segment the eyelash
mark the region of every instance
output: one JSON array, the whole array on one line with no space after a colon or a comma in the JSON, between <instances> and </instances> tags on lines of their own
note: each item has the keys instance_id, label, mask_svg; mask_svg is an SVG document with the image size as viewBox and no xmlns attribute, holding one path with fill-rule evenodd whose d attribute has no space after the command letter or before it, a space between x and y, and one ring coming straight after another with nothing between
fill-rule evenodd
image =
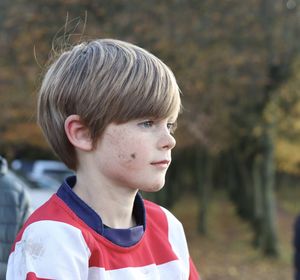
<instances>
[{"instance_id":1,"label":"eyelash","mask_svg":"<svg viewBox=\"0 0 300 280\"><path fill-rule=\"evenodd\" d=\"M173 123L168 123L167 126L170 132L173 133L174 133L177 127L177 123L175 122Z\"/></svg>"},{"instance_id":2,"label":"eyelash","mask_svg":"<svg viewBox=\"0 0 300 280\"><path fill-rule=\"evenodd\" d=\"M139 125L145 128L150 128L154 125L154 121L143 121L145 122L141 122ZM177 125L175 121L174 123L167 123L167 127L170 132L170 133L174 133L176 129Z\"/></svg>"},{"instance_id":3,"label":"eyelash","mask_svg":"<svg viewBox=\"0 0 300 280\"><path fill-rule=\"evenodd\" d=\"M149 128L153 126L154 122L155 121L144 121L145 122L141 122L139 125L144 127L145 128Z\"/></svg>"}]
</instances>

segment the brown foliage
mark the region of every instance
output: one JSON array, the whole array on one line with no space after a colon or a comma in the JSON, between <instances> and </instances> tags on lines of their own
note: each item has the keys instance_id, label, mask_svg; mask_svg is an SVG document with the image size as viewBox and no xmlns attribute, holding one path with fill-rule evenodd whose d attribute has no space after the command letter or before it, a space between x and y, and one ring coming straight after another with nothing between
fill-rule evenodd
<instances>
[{"instance_id":1,"label":"brown foliage","mask_svg":"<svg viewBox=\"0 0 300 280\"><path fill-rule=\"evenodd\" d=\"M200 1L187 0L183 1L125 1L67 0L31 0L4 1L0 26L2 35L0 42L2 54L0 76L1 104L4 108L0 122L0 133L6 135L5 141L16 142L15 123L21 128L28 129L28 122L35 131L35 95L44 66L50 57L51 48L58 50L86 37L112 37L127 40L142 46L159 56L174 70L183 93L183 99L185 110L177 133L179 147L197 144L203 146L209 153L216 154L229 149L237 144L242 137L258 139L265 108L273 97L273 91L266 92L266 88L276 88L282 76L270 76L270 69L278 69L285 74L295 48L296 12L296 7L288 9L284 1L254 0L243 2L235 0L223 1L212 0ZM24 141L43 146L42 137L31 138L25 136Z\"/></svg>"}]
</instances>

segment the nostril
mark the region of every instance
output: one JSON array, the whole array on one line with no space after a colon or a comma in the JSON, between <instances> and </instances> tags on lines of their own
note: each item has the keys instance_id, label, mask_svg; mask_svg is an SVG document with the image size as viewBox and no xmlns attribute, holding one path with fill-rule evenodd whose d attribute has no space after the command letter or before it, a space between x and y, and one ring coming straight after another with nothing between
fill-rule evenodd
<instances>
[{"instance_id":1,"label":"nostril","mask_svg":"<svg viewBox=\"0 0 300 280\"><path fill-rule=\"evenodd\" d=\"M175 138L171 135L169 135L168 139L164 141L167 141L163 144L165 145L162 145L163 149L171 149L175 147L176 143L176 142Z\"/></svg>"}]
</instances>

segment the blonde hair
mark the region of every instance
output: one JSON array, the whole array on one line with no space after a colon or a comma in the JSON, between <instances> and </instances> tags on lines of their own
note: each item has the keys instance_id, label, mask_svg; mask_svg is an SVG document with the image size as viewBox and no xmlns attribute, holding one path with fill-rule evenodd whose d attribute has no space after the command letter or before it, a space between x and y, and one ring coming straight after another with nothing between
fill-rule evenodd
<instances>
[{"instance_id":1,"label":"blonde hair","mask_svg":"<svg viewBox=\"0 0 300 280\"><path fill-rule=\"evenodd\" d=\"M181 105L179 89L172 71L159 59L145 50L132 44L117 40L109 39L101 39L79 44L69 50L62 53L59 57L49 68L45 75L39 92L38 105L38 122L41 127L46 138L57 155L69 168L76 170L77 164L76 152L66 135L64 128L64 122L69 115L75 114L80 116L82 122L88 127L93 143L95 143L109 123L122 123L135 119L146 117L161 119L179 112Z\"/></svg>"}]
</instances>

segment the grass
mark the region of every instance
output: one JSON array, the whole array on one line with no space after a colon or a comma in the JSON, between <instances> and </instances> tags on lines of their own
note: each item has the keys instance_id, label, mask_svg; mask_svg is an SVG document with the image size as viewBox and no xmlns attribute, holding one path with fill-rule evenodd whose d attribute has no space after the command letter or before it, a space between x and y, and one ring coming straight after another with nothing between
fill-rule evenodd
<instances>
[{"instance_id":1,"label":"grass","mask_svg":"<svg viewBox=\"0 0 300 280\"><path fill-rule=\"evenodd\" d=\"M262 255L260 251L252 247L252 232L248 224L242 220L236 215L234 207L227 199L225 195L219 193L215 195L210 204L208 222L208 228L209 232L206 236L202 236L197 233L197 218L198 204L195 196L185 196L177 203L173 210L176 216L181 220L184 225L190 249L190 253L203 280L251 280L255 279L260 280L285 280L293 278L293 268L292 264L293 249L292 244L294 219L300 211L300 189L281 189L276 193L277 201L277 220L278 236L280 255L278 259L267 258Z\"/></svg>"}]
</instances>

